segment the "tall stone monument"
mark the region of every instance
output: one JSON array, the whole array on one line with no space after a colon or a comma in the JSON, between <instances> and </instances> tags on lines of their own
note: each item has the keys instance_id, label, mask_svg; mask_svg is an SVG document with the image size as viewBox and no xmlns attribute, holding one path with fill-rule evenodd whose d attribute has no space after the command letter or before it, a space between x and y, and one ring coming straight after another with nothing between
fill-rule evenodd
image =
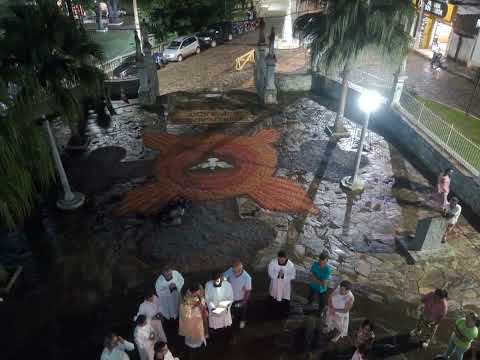
<instances>
[{"instance_id":1,"label":"tall stone monument","mask_svg":"<svg viewBox=\"0 0 480 360\"><path fill-rule=\"evenodd\" d=\"M265 59L266 65L265 89L263 95L263 102L266 104L277 104L277 89L275 83L275 70L277 61L274 50L275 44L275 32L273 26L269 38L269 51Z\"/></svg>"},{"instance_id":2,"label":"tall stone monument","mask_svg":"<svg viewBox=\"0 0 480 360\"><path fill-rule=\"evenodd\" d=\"M140 56L140 61L138 62L139 74L140 87L139 88L139 99L142 105L152 105L156 103L157 98L159 95L159 82L157 69L152 56L151 45L146 37L143 42L143 55Z\"/></svg>"},{"instance_id":3,"label":"tall stone monument","mask_svg":"<svg viewBox=\"0 0 480 360\"><path fill-rule=\"evenodd\" d=\"M265 35L265 23L262 17L259 24L259 37L255 54L254 75L255 85L258 95L263 101L263 97L265 88L266 68L266 64L265 60L267 52L267 47Z\"/></svg>"}]
</instances>

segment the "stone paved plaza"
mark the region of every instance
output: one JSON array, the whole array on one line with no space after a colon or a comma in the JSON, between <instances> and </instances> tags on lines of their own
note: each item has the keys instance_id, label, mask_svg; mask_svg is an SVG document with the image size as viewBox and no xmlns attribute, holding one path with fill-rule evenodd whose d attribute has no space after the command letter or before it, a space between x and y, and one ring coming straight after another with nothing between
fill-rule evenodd
<instances>
[{"instance_id":1,"label":"stone paved plaza","mask_svg":"<svg viewBox=\"0 0 480 360\"><path fill-rule=\"evenodd\" d=\"M445 249L427 261L412 265L396 250L395 238L405 239L414 234L418 219L440 215L429 199L433 186L391 145L380 135L369 130L361 164L361 176L366 182L365 192L355 198L340 189L339 179L351 173L360 127L348 121L347 126L352 136L337 143L330 141L324 131L324 126L333 122L335 114L324 106L328 100L311 95L285 97L276 108L261 108L255 94L247 91L233 91L226 93L171 93L165 102L180 110L184 104L190 104L190 111L241 109L248 114L246 120L238 123L202 124L192 118L192 124L175 122L175 111L171 112L167 121L158 113L142 110L135 104L126 105L116 104L119 115L115 116L110 129L102 130L91 124L91 151L89 157L80 162L71 162L68 172L76 189L86 192L90 202L84 210L60 224L64 237L75 243L87 238L90 245L108 255L107 270L98 269L106 277L96 281L120 287L125 295L134 293L158 272L161 263L168 261L187 274L200 274L227 266L233 257L240 256L262 283L266 264L282 248L286 248L297 267L296 298L297 304L304 302L309 267L317 254L326 249L331 255L335 281L348 279L354 282L358 303L354 313L357 322L367 315L379 323L383 336L391 336L407 354L390 353L389 358L428 359L443 347L448 338L451 322L463 308L479 308L478 272L480 235L463 217ZM300 185L313 202L316 212L274 211L262 208L247 195L192 202L178 226L164 227L155 215L132 214L125 216L115 215L127 192L155 182L152 171L154 159L163 154L144 146L143 131L198 137L210 134L227 134L231 136L253 136L266 129L276 129L281 137L272 144L279 156L274 175ZM444 286L450 293L450 319L441 326L437 342L427 351L414 350L402 343L401 337L414 323L419 295L435 288ZM287 322L284 335L274 343L288 343L306 319L298 315ZM263 298L266 288L259 286L257 298ZM81 227L74 219L82 216ZM155 172L157 180L163 176Z\"/></svg>"}]
</instances>

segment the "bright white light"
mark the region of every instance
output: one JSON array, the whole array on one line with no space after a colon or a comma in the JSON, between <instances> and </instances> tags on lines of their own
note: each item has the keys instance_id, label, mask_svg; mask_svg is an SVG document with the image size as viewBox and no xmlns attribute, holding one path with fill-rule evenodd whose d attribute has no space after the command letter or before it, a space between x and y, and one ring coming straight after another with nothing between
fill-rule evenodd
<instances>
[{"instance_id":1,"label":"bright white light","mask_svg":"<svg viewBox=\"0 0 480 360\"><path fill-rule=\"evenodd\" d=\"M269 5L268 4L264 4L260 6L263 8L269 8Z\"/></svg>"},{"instance_id":2,"label":"bright white light","mask_svg":"<svg viewBox=\"0 0 480 360\"><path fill-rule=\"evenodd\" d=\"M361 94L361 95L359 99L359 106L361 110L367 113L370 113L376 111L380 106L383 101L383 98L378 92L374 91L366 91Z\"/></svg>"}]
</instances>

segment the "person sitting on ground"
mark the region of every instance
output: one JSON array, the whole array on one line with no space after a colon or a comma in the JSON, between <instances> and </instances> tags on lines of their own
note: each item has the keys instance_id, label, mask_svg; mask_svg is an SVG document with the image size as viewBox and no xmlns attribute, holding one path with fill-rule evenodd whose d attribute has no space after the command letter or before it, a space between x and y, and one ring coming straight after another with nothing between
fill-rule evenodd
<instances>
[{"instance_id":1,"label":"person sitting on ground","mask_svg":"<svg viewBox=\"0 0 480 360\"><path fill-rule=\"evenodd\" d=\"M174 357L172 353L170 351L168 347L166 342L165 342L160 341L155 343L154 348L154 360L181 360L177 357Z\"/></svg>"},{"instance_id":2,"label":"person sitting on ground","mask_svg":"<svg viewBox=\"0 0 480 360\"><path fill-rule=\"evenodd\" d=\"M312 275L312 282L309 283L309 292L308 303L311 305L316 297L318 298L319 306L319 311L321 312L326 304L326 299L328 287L328 281L331 276L331 269L327 262L329 258L328 253L324 251L319 256L318 260L313 263L310 271Z\"/></svg>"},{"instance_id":3,"label":"person sitting on ground","mask_svg":"<svg viewBox=\"0 0 480 360\"><path fill-rule=\"evenodd\" d=\"M368 353L370 348L367 344L363 343L357 348L351 359L352 360L366 360L368 357Z\"/></svg>"},{"instance_id":4,"label":"person sitting on ground","mask_svg":"<svg viewBox=\"0 0 480 360\"><path fill-rule=\"evenodd\" d=\"M462 208L459 204L458 198L454 197L450 200L445 216L448 220L447 227L444 235L442 240L442 244L447 242L447 235L451 232L452 232L456 225L461 214Z\"/></svg>"},{"instance_id":5,"label":"person sitting on ground","mask_svg":"<svg viewBox=\"0 0 480 360\"><path fill-rule=\"evenodd\" d=\"M357 331L354 336L353 342L355 347L359 348L362 344L366 344L369 348L371 348L375 339L374 326L374 325L370 320L366 319L362 322L362 323L360 327Z\"/></svg>"},{"instance_id":6,"label":"person sitting on ground","mask_svg":"<svg viewBox=\"0 0 480 360\"><path fill-rule=\"evenodd\" d=\"M125 340L121 337L113 333L109 333L105 338L104 343L104 347L103 351L101 355L101 360L128 360L129 356L127 355L126 351L131 351L135 349L134 344Z\"/></svg>"},{"instance_id":7,"label":"person sitting on ground","mask_svg":"<svg viewBox=\"0 0 480 360\"><path fill-rule=\"evenodd\" d=\"M354 300L354 296L351 291L352 286L351 282L344 280L340 284L329 297L325 320L326 324L326 330L329 332L333 332L332 342L337 342L340 338L348 336L349 318L349 312L353 306Z\"/></svg>"},{"instance_id":8,"label":"person sitting on ground","mask_svg":"<svg viewBox=\"0 0 480 360\"><path fill-rule=\"evenodd\" d=\"M415 329L411 331L410 336L413 337L417 337L421 342L424 348L428 347L438 328L440 322L447 315L448 307L447 299L448 295L447 291L440 289L436 289L436 290L422 296L421 301L424 306L422 315L417 324Z\"/></svg>"},{"instance_id":9,"label":"person sitting on ground","mask_svg":"<svg viewBox=\"0 0 480 360\"><path fill-rule=\"evenodd\" d=\"M472 343L478 337L478 328L477 326L478 318L477 314L472 311L468 311L465 318L458 319L455 324L455 327L450 339L447 350L444 354L439 355L434 359L449 359L462 360L465 352L470 348Z\"/></svg>"}]
</instances>

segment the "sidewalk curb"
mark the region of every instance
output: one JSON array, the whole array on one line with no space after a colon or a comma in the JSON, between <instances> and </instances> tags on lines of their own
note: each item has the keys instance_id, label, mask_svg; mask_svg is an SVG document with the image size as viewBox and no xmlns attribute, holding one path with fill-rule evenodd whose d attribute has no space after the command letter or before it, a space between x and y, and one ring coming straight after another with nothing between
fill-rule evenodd
<instances>
[{"instance_id":1,"label":"sidewalk curb","mask_svg":"<svg viewBox=\"0 0 480 360\"><path fill-rule=\"evenodd\" d=\"M467 80L472 82L474 81L473 77L472 77L460 72L451 70L451 68L449 67L444 71L446 71L452 74L463 78ZM431 60L431 58L427 55L423 53L418 51L415 49L411 49L410 51L417 55L429 60Z\"/></svg>"}]
</instances>

